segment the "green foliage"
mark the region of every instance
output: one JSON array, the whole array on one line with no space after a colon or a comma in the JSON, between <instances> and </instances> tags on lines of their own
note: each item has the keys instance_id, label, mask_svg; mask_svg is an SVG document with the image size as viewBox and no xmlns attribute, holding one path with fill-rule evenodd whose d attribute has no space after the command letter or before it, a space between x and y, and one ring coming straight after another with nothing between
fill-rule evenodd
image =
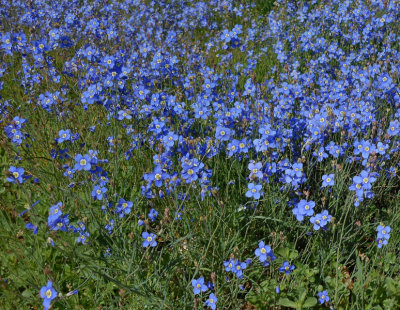
<instances>
[{"instance_id":1,"label":"green foliage","mask_svg":"<svg viewBox=\"0 0 400 310\"><path fill-rule=\"evenodd\" d=\"M256 11L263 15L268 15L268 14L272 9L274 6L275 0L256 0L252 3L255 3L256 9Z\"/></svg>"}]
</instances>

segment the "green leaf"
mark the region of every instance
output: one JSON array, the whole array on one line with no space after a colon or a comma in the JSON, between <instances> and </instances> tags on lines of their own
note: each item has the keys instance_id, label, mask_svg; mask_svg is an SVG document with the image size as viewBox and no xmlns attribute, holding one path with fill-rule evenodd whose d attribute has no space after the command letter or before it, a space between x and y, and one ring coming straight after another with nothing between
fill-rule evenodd
<instances>
[{"instance_id":1,"label":"green leaf","mask_svg":"<svg viewBox=\"0 0 400 310\"><path fill-rule=\"evenodd\" d=\"M26 291L25 289L22 293L22 296L26 298L32 297L32 293L31 291L27 289Z\"/></svg>"},{"instance_id":2,"label":"green leaf","mask_svg":"<svg viewBox=\"0 0 400 310\"><path fill-rule=\"evenodd\" d=\"M307 290L303 287L300 287L296 289L296 293L298 296L298 300L301 305L305 299L307 294Z\"/></svg>"},{"instance_id":3,"label":"green leaf","mask_svg":"<svg viewBox=\"0 0 400 310\"><path fill-rule=\"evenodd\" d=\"M317 299L314 297L310 297L306 299L303 305L303 308L309 308L315 306L317 303Z\"/></svg>"},{"instance_id":4,"label":"green leaf","mask_svg":"<svg viewBox=\"0 0 400 310\"><path fill-rule=\"evenodd\" d=\"M279 298L278 304L282 306L293 308L297 309L298 307L298 305L294 302L290 300L287 298L281 298L280 300Z\"/></svg>"},{"instance_id":5,"label":"green leaf","mask_svg":"<svg viewBox=\"0 0 400 310\"><path fill-rule=\"evenodd\" d=\"M298 251L296 250L294 250L290 252L289 257L290 260L293 260L298 257Z\"/></svg>"},{"instance_id":6,"label":"green leaf","mask_svg":"<svg viewBox=\"0 0 400 310\"><path fill-rule=\"evenodd\" d=\"M396 288L395 281L391 278L386 278L385 281L385 285L387 289L391 294L395 294L397 289Z\"/></svg>"},{"instance_id":7,"label":"green leaf","mask_svg":"<svg viewBox=\"0 0 400 310\"><path fill-rule=\"evenodd\" d=\"M289 257L289 249L286 247L281 247L277 249L276 252L278 254L282 257L285 258Z\"/></svg>"}]
</instances>

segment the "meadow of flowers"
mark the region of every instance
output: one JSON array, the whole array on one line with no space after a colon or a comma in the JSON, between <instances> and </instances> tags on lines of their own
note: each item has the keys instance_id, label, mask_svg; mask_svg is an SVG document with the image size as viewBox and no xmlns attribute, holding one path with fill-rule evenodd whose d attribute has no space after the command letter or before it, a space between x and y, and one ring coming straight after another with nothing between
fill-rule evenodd
<instances>
[{"instance_id":1,"label":"meadow of flowers","mask_svg":"<svg viewBox=\"0 0 400 310\"><path fill-rule=\"evenodd\" d=\"M314 0L308 1L162 0L0 0L0 309L400 309L400 271L398 225L400 218L400 0Z\"/></svg>"}]
</instances>

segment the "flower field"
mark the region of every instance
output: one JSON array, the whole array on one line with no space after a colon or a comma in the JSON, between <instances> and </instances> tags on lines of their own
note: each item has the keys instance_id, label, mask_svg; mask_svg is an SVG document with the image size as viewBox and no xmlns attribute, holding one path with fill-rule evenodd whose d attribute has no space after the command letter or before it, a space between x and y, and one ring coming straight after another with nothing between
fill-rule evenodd
<instances>
[{"instance_id":1,"label":"flower field","mask_svg":"<svg viewBox=\"0 0 400 310\"><path fill-rule=\"evenodd\" d=\"M270 0L153 0L0 0L0 309L267 309L400 309L400 239L398 235L400 213L400 0L314 0L308 1Z\"/></svg>"}]
</instances>

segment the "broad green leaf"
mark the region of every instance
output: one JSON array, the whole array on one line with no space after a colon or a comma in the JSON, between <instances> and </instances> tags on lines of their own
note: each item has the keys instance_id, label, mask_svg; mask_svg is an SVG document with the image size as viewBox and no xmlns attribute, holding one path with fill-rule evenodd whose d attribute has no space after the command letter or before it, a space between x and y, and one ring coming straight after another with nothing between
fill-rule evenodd
<instances>
[{"instance_id":1,"label":"broad green leaf","mask_svg":"<svg viewBox=\"0 0 400 310\"><path fill-rule=\"evenodd\" d=\"M317 303L317 299L314 297L308 297L305 301L303 305L303 308L309 308L315 306Z\"/></svg>"},{"instance_id":2,"label":"broad green leaf","mask_svg":"<svg viewBox=\"0 0 400 310\"><path fill-rule=\"evenodd\" d=\"M281 298L280 300L279 298L278 304L282 306L288 307L296 309L298 308L298 305L294 302L290 300L287 298Z\"/></svg>"}]
</instances>

